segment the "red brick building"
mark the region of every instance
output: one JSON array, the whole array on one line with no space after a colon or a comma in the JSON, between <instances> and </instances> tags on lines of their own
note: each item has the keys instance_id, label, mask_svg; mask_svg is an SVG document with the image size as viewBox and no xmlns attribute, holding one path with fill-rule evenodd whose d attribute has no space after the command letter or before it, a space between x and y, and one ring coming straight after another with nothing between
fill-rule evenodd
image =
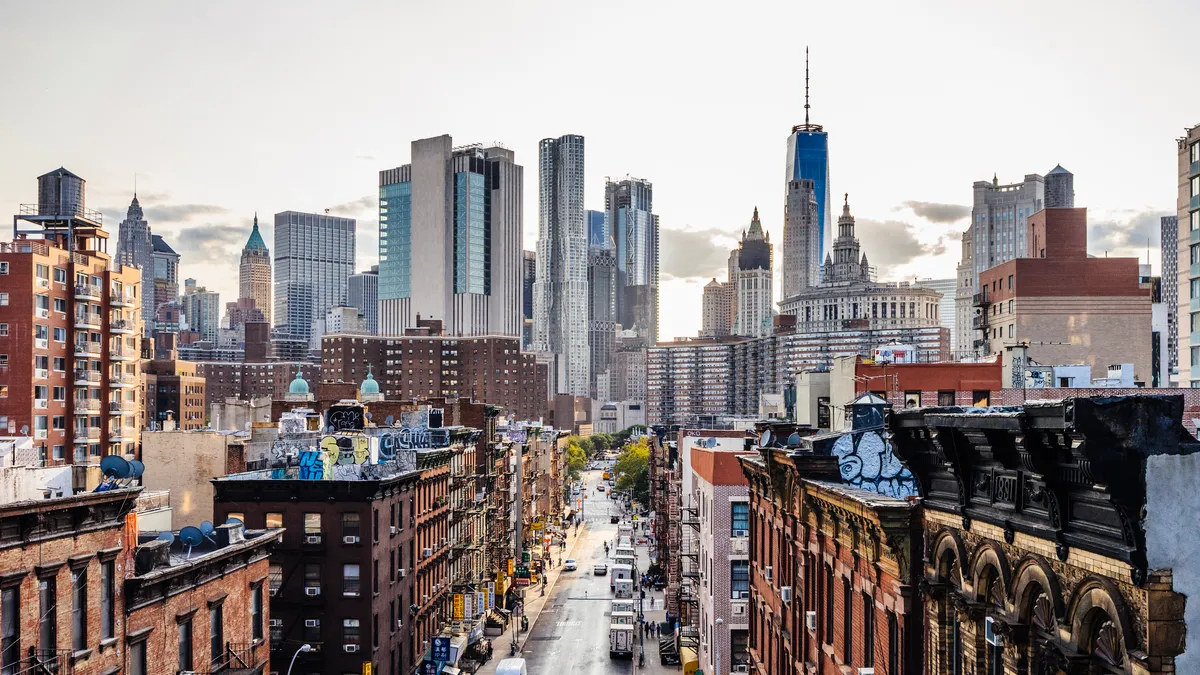
<instances>
[{"instance_id":1,"label":"red brick building","mask_svg":"<svg viewBox=\"0 0 1200 675\"><path fill-rule=\"evenodd\" d=\"M197 364L174 359L155 359L142 362L145 384L145 428L163 429L168 417L175 420L176 428L184 430L205 429L208 414L206 406L206 379L198 374Z\"/></svg>"},{"instance_id":2,"label":"red brick building","mask_svg":"<svg viewBox=\"0 0 1200 675\"><path fill-rule=\"evenodd\" d=\"M0 671L7 673L70 673L74 675L99 675L115 673L169 675L185 669L208 673L224 666L262 674L271 668L262 640L269 622L269 608L255 593L267 576L267 551L279 535L279 531L244 531L239 527L219 528L189 553L177 536L172 543L155 539L155 534L139 534L134 509L140 488L126 488L54 499L0 505Z\"/></svg>"},{"instance_id":3,"label":"red brick building","mask_svg":"<svg viewBox=\"0 0 1200 675\"><path fill-rule=\"evenodd\" d=\"M855 394L875 393L896 408L932 406L983 405L998 397L1002 387L1003 363L998 357L989 362L943 362L892 364L868 363L856 356L854 367Z\"/></svg>"}]
</instances>

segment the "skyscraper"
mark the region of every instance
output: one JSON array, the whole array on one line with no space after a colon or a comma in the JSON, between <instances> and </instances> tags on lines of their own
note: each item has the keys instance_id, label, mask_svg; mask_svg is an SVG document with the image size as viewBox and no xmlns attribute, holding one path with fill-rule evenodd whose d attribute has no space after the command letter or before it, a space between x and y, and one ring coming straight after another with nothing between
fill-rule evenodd
<instances>
[{"instance_id":1,"label":"skyscraper","mask_svg":"<svg viewBox=\"0 0 1200 675\"><path fill-rule=\"evenodd\" d=\"M812 124L809 118L808 51L806 47L805 120L803 124L794 126L787 142L785 191L789 205L793 198L793 181L804 180L812 181L812 191L816 201L816 250L811 252L812 240L803 235L812 228L811 222L807 231L804 227L806 220L804 212L792 213L792 218L785 220L783 272L784 298L796 293L806 277L812 279L813 270L809 267L813 254L818 266L825 251L826 230L832 223L830 196L828 136L822 125ZM797 196L799 208L806 208L804 200ZM807 284L816 284L815 279Z\"/></svg>"},{"instance_id":2,"label":"skyscraper","mask_svg":"<svg viewBox=\"0 0 1200 675\"><path fill-rule=\"evenodd\" d=\"M605 212L592 210L587 210L585 214L589 244L589 246L607 246L611 238L612 233L608 231Z\"/></svg>"},{"instance_id":3,"label":"skyscraper","mask_svg":"<svg viewBox=\"0 0 1200 675\"><path fill-rule=\"evenodd\" d=\"M750 226L741 239L737 259L737 270L732 281L735 285L737 296L736 318L732 333L750 337L759 337L771 334L774 314L774 303L772 283L773 271L773 248L769 239L769 233L765 233L761 225L757 208L755 208Z\"/></svg>"},{"instance_id":4,"label":"skyscraper","mask_svg":"<svg viewBox=\"0 0 1200 675\"><path fill-rule=\"evenodd\" d=\"M205 287L196 285L196 279L187 279L182 300L183 310L189 328L199 333L200 339L216 343L218 339L220 330L221 309L219 293L207 291Z\"/></svg>"},{"instance_id":5,"label":"skyscraper","mask_svg":"<svg viewBox=\"0 0 1200 675\"><path fill-rule=\"evenodd\" d=\"M992 181L978 181L973 184L974 197L970 225L962 238L962 253L957 276L955 349L959 354L974 351L977 331L972 326L974 311L972 303L973 295L979 292L979 274L1011 259L1028 256L1026 238L1028 217L1044 208L1045 184L1043 177L1037 174L1027 174L1021 183L1001 185L995 175Z\"/></svg>"},{"instance_id":6,"label":"skyscraper","mask_svg":"<svg viewBox=\"0 0 1200 675\"><path fill-rule=\"evenodd\" d=\"M1174 381L1178 366L1178 319L1179 315L1178 298L1179 294L1178 273L1178 215L1161 217L1161 259L1162 271L1161 276L1162 302L1167 308L1167 366L1170 380Z\"/></svg>"},{"instance_id":7,"label":"skyscraper","mask_svg":"<svg viewBox=\"0 0 1200 675\"><path fill-rule=\"evenodd\" d=\"M654 344L658 340L659 247L659 221L652 208L653 194L652 184L646 180L633 178L617 181L606 180L605 204L606 212L604 233L614 239L617 266L616 293L616 320L627 330L633 330L644 345Z\"/></svg>"},{"instance_id":8,"label":"skyscraper","mask_svg":"<svg viewBox=\"0 0 1200 675\"><path fill-rule=\"evenodd\" d=\"M534 285L536 278L536 252L527 250L523 252L522 265L522 338L521 342L522 348L527 350L532 348L533 333Z\"/></svg>"},{"instance_id":9,"label":"skyscraper","mask_svg":"<svg viewBox=\"0 0 1200 675\"><path fill-rule=\"evenodd\" d=\"M610 241L609 245L593 245L589 247L588 262L588 336L590 355L591 397L605 402L613 399L611 376L603 379L603 383L598 388L597 384L601 374L610 373L616 350L616 294L617 264L614 247ZM591 215L597 212L589 211Z\"/></svg>"},{"instance_id":10,"label":"skyscraper","mask_svg":"<svg viewBox=\"0 0 1200 675\"><path fill-rule=\"evenodd\" d=\"M441 320L449 335L520 335L522 302L522 206L523 168L515 163L515 154L506 148L471 145L454 148L449 134L412 142L411 164L379 172L379 328L382 335L397 335L416 324L416 318Z\"/></svg>"},{"instance_id":11,"label":"skyscraper","mask_svg":"<svg viewBox=\"0 0 1200 675\"><path fill-rule=\"evenodd\" d=\"M788 181L783 238L782 289L781 297L785 299L795 296L805 289L816 285L820 280L821 246L820 213L813 179L797 179Z\"/></svg>"},{"instance_id":12,"label":"skyscraper","mask_svg":"<svg viewBox=\"0 0 1200 675\"><path fill-rule=\"evenodd\" d=\"M590 387L590 352L588 342L588 241L583 204L584 194L584 137L576 135L566 135L556 139L542 139L539 149L539 230L536 278L534 290L534 350L552 353L557 357L552 389L555 393L588 396Z\"/></svg>"},{"instance_id":13,"label":"skyscraper","mask_svg":"<svg viewBox=\"0 0 1200 675\"><path fill-rule=\"evenodd\" d=\"M275 214L274 235L274 318L276 331L280 336L295 340L308 341L311 337L314 320L323 320L329 308L345 303L347 279L354 271L356 221L350 218L290 211Z\"/></svg>"},{"instance_id":14,"label":"skyscraper","mask_svg":"<svg viewBox=\"0 0 1200 675\"><path fill-rule=\"evenodd\" d=\"M152 235L153 283L154 304L156 309L161 304L178 302L179 295L178 269L180 258L179 254L159 235Z\"/></svg>"},{"instance_id":15,"label":"skyscraper","mask_svg":"<svg viewBox=\"0 0 1200 675\"><path fill-rule=\"evenodd\" d=\"M142 294L140 299L143 330L148 332L154 325L155 300L153 291L153 274L154 270L152 233L135 193L128 208L126 218L120 223L117 256L117 260L120 264L142 269Z\"/></svg>"},{"instance_id":16,"label":"skyscraper","mask_svg":"<svg viewBox=\"0 0 1200 675\"><path fill-rule=\"evenodd\" d=\"M374 264L369 271L354 274L349 277L347 289L347 305L357 308L363 316L364 326L367 333L374 335L378 334L378 278L379 266Z\"/></svg>"},{"instance_id":17,"label":"skyscraper","mask_svg":"<svg viewBox=\"0 0 1200 675\"><path fill-rule=\"evenodd\" d=\"M699 337L719 337L731 335L731 319L732 313L729 283L721 283L714 278L703 288L702 307L702 326Z\"/></svg>"},{"instance_id":18,"label":"skyscraper","mask_svg":"<svg viewBox=\"0 0 1200 675\"><path fill-rule=\"evenodd\" d=\"M262 313L267 323L271 323L272 293L271 259L269 250L261 236L258 225L257 213L255 213L252 231L242 251L239 272L239 299L250 299Z\"/></svg>"},{"instance_id":19,"label":"skyscraper","mask_svg":"<svg viewBox=\"0 0 1200 675\"><path fill-rule=\"evenodd\" d=\"M1177 141L1178 182L1177 205L1177 292L1179 336L1177 347L1178 386L1191 388L1200 387L1200 364L1200 348L1200 342L1193 342L1195 334L1190 329L1200 323L1200 311L1196 311L1194 303L1200 299L1193 289L1200 287L1200 276L1194 272L1195 266L1192 261L1200 260L1200 243L1193 243L1193 233L1200 229L1200 125L1196 125ZM1189 327L1189 331L1182 331L1185 317Z\"/></svg>"}]
</instances>

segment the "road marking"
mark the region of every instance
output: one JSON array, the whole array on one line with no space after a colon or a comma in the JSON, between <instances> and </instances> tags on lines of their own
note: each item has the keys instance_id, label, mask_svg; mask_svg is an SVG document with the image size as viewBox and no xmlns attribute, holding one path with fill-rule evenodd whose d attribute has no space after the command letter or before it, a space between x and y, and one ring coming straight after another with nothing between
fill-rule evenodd
<instances>
[{"instance_id":1,"label":"road marking","mask_svg":"<svg viewBox=\"0 0 1200 675\"><path fill-rule=\"evenodd\" d=\"M582 620L561 620L556 622L556 627L577 627L582 626Z\"/></svg>"}]
</instances>

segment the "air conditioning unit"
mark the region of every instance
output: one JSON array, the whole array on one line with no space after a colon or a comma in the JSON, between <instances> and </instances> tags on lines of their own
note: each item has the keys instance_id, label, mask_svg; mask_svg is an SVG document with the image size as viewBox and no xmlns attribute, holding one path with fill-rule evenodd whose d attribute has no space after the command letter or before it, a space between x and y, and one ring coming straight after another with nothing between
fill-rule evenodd
<instances>
[{"instance_id":1,"label":"air conditioning unit","mask_svg":"<svg viewBox=\"0 0 1200 675\"><path fill-rule=\"evenodd\" d=\"M268 588L269 596L274 597L276 596L278 592L278 588Z\"/></svg>"},{"instance_id":2,"label":"air conditioning unit","mask_svg":"<svg viewBox=\"0 0 1200 675\"><path fill-rule=\"evenodd\" d=\"M37 317L45 319L49 317L49 309L37 308L36 313Z\"/></svg>"},{"instance_id":3,"label":"air conditioning unit","mask_svg":"<svg viewBox=\"0 0 1200 675\"><path fill-rule=\"evenodd\" d=\"M864 667L857 669L857 675L874 675L875 671L873 667Z\"/></svg>"},{"instance_id":4,"label":"air conditioning unit","mask_svg":"<svg viewBox=\"0 0 1200 675\"><path fill-rule=\"evenodd\" d=\"M430 597L426 594L423 594L422 597L422 601L423 603L428 602L429 598Z\"/></svg>"},{"instance_id":5,"label":"air conditioning unit","mask_svg":"<svg viewBox=\"0 0 1200 675\"><path fill-rule=\"evenodd\" d=\"M397 570L398 576L400 579L404 579L406 576L406 569L404 568L400 568Z\"/></svg>"},{"instance_id":6,"label":"air conditioning unit","mask_svg":"<svg viewBox=\"0 0 1200 675\"><path fill-rule=\"evenodd\" d=\"M731 616L745 616L747 612L747 605L739 603L737 604L731 605Z\"/></svg>"},{"instance_id":7,"label":"air conditioning unit","mask_svg":"<svg viewBox=\"0 0 1200 675\"><path fill-rule=\"evenodd\" d=\"M49 288L49 280L45 278L37 277L37 286L41 288Z\"/></svg>"},{"instance_id":8,"label":"air conditioning unit","mask_svg":"<svg viewBox=\"0 0 1200 675\"><path fill-rule=\"evenodd\" d=\"M305 619L305 628L320 628L320 619Z\"/></svg>"},{"instance_id":9,"label":"air conditioning unit","mask_svg":"<svg viewBox=\"0 0 1200 675\"><path fill-rule=\"evenodd\" d=\"M749 599L750 597L750 591L741 591L740 594L740 598L743 599Z\"/></svg>"},{"instance_id":10,"label":"air conditioning unit","mask_svg":"<svg viewBox=\"0 0 1200 675\"><path fill-rule=\"evenodd\" d=\"M792 598L792 586L781 586L780 593L782 602L786 604L791 602Z\"/></svg>"},{"instance_id":11,"label":"air conditioning unit","mask_svg":"<svg viewBox=\"0 0 1200 675\"><path fill-rule=\"evenodd\" d=\"M426 558L431 557L433 552L434 551L430 548L425 548L422 552L422 556Z\"/></svg>"},{"instance_id":12,"label":"air conditioning unit","mask_svg":"<svg viewBox=\"0 0 1200 675\"><path fill-rule=\"evenodd\" d=\"M442 538L440 541L440 546L444 546L443 547L447 545L447 538Z\"/></svg>"},{"instance_id":13,"label":"air conditioning unit","mask_svg":"<svg viewBox=\"0 0 1200 675\"><path fill-rule=\"evenodd\" d=\"M348 644L343 646L346 653L357 653L359 650L359 645L355 644Z\"/></svg>"},{"instance_id":14,"label":"air conditioning unit","mask_svg":"<svg viewBox=\"0 0 1200 675\"><path fill-rule=\"evenodd\" d=\"M397 624L397 628L402 628L403 626L402 621L401 619L397 619L396 626Z\"/></svg>"},{"instance_id":15,"label":"air conditioning unit","mask_svg":"<svg viewBox=\"0 0 1200 675\"><path fill-rule=\"evenodd\" d=\"M397 534L398 530L399 529L395 526L390 526L390 534L394 536L395 535Z\"/></svg>"},{"instance_id":16,"label":"air conditioning unit","mask_svg":"<svg viewBox=\"0 0 1200 675\"><path fill-rule=\"evenodd\" d=\"M805 611L805 625L808 630L812 631L816 631L816 611Z\"/></svg>"},{"instance_id":17,"label":"air conditioning unit","mask_svg":"<svg viewBox=\"0 0 1200 675\"><path fill-rule=\"evenodd\" d=\"M306 595L312 597L319 596L321 592L320 587L306 587L305 590Z\"/></svg>"},{"instance_id":18,"label":"air conditioning unit","mask_svg":"<svg viewBox=\"0 0 1200 675\"><path fill-rule=\"evenodd\" d=\"M270 621L269 625L272 627L282 627L282 620L280 619L270 619Z\"/></svg>"},{"instance_id":19,"label":"air conditioning unit","mask_svg":"<svg viewBox=\"0 0 1200 675\"><path fill-rule=\"evenodd\" d=\"M768 581L772 581L773 577L773 566L767 566L763 568L763 575L764 579Z\"/></svg>"},{"instance_id":20,"label":"air conditioning unit","mask_svg":"<svg viewBox=\"0 0 1200 675\"><path fill-rule=\"evenodd\" d=\"M321 535L306 535L304 542L306 544L321 544Z\"/></svg>"},{"instance_id":21,"label":"air conditioning unit","mask_svg":"<svg viewBox=\"0 0 1200 675\"><path fill-rule=\"evenodd\" d=\"M732 531L732 537L748 537L748 530L744 530L736 529Z\"/></svg>"}]
</instances>

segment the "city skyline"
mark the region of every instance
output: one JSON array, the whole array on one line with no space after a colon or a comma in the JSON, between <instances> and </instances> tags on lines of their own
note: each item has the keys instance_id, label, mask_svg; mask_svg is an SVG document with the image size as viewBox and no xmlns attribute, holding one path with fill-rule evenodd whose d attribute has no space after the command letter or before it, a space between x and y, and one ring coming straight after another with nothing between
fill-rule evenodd
<instances>
[{"instance_id":1,"label":"city skyline","mask_svg":"<svg viewBox=\"0 0 1200 675\"><path fill-rule=\"evenodd\" d=\"M168 7L143 8L132 21L119 12L84 5L60 18L65 35L94 30L111 38L111 49L87 54L97 71L122 74L88 79L82 86L95 95L155 90L135 116L98 108L82 118L19 106L0 111L0 145L10 149L10 161L0 168L0 205L12 212L31 198L31 177L61 165L89 177L90 199L114 231L132 197L135 172L148 224L182 255L180 277L193 277L228 298L235 297L237 260L256 209L267 214L292 209L357 218L359 224L358 273L376 263L377 168L407 162L410 141L440 133L484 143L500 138L521 157L534 157L539 139L577 132L590 140L585 208L603 209L603 177L633 174L653 180L662 227L661 339L697 333L702 286L722 269L749 207L759 204L765 229L781 242L784 210L778 187L788 132L803 116L803 44L812 45L812 117L830 133L831 191L867 195L858 206L860 237L891 257L872 260L886 279L953 276L971 198L970 183L997 175L1004 184L1061 162L1080 178L1075 202L1090 209L1092 253L1145 256L1148 241L1156 273L1159 216L1174 214L1173 144L1200 105L1200 93L1165 94L1186 74L1186 47L1167 39L1176 25L1200 14L1192 4L1165 1L1156 11L1118 22L1110 11L1091 12L1075 35L1060 35L1055 26L1080 19L1071 6L1056 7L1036 26L1025 25L1017 11L986 18L998 31L1021 39L988 41L985 60L1012 70L1041 69L1054 59L1056 78L1033 79L1019 95L981 102L964 115L954 82L968 82L979 65L944 55L981 49L967 28L984 18L971 7L936 8L943 30L925 21L931 7L871 7L877 20L856 27L858 40L871 46L862 57L842 54L836 36L791 34L783 5L747 8L729 20L699 14L689 19L689 34L720 35L728 48L711 55L672 36L645 56L649 69L668 71L680 54L695 56L694 68L662 81L663 113L631 122L567 103L610 67L601 56L573 51L561 63L541 64L533 50L518 50L483 92L516 105L497 105L484 120L462 102L478 93L422 97L419 107L397 93L370 92L359 105L331 111L294 109L287 120L244 102L281 100L288 91L337 86L367 92L383 42L372 38L395 10L381 7L365 16L319 8L293 8L283 15L268 5L248 10L238 25ZM47 22L47 7L15 6L0 33L0 53L12 64L35 45L60 47L38 70L11 70L2 77L10 89L62 93L77 86L76 69L89 42L34 35L25 28ZM565 19L589 21L600 31L619 14L581 8L563 10L528 4L513 8L479 8L481 20L499 20L517 36L546 34L545 25ZM710 145L706 163L725 168L720 200L713 200L657 139L690 137L736 139ZM278 56L287 37L319 25L365 32L361 54ZM419 72L413 91L490 58L487 48L471 47L447 63ZM545 65L569 93L533 111L518 102L535 94L541 79L524 76ZM707 81L717 81L725 93L700 107L684 103ZM812 8L813 26L849 21L846 8ZM1023 115L1022 99L1037 99L1074 116ZM445 21L443 7L403 9L406 21ZM219 28L244 47L219 50L201 37ZM675 13L654 9L643 16L649 30L666 25ZM1120 53L1097 52L1093 45L1133 37L1133 45ZM1055 43L1060 54L1086 54L1086 58L1064 59L1029 46ZM536 213L537 191L525 187L524 213ZM537 228L525 222L524 246L532 250ZM890 101L883 119L868 100ZM203 89L208 96L183 95L178 87ZM905 58L886 60L875 56L899 49ZM173 55L160 61L141 58L155 51ZM407 111L403 121L388 112L398 105Z\"/></svg>"}]
</instances>

